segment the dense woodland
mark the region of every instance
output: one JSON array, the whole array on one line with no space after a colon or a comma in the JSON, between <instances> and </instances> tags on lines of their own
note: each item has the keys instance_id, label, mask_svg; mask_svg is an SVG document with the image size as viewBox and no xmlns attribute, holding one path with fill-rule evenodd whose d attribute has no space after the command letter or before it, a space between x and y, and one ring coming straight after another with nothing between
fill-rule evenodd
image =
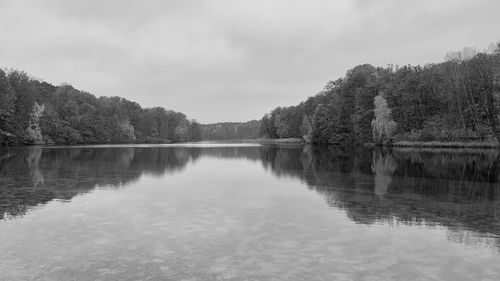
<instances>
[{"instance_id":1,"label":"dense woodland","mask_svg":"<svg viewBox=\"0 0 500 281\"><path fill-rule=\"evenodd\" d=\"M56 86L30 78L26 73L19 71L6 71L0 70L0 144L16 145L29 144L68 144L91 143L125 143L138 142L142 143L201 140L201 127L196 121L187 119L183 113L167 110L161 107L143 108L137 103L118 97L96 97L91 94L76 89L69 85Z\"/></svg>"},{"instance_id":2,"label":"dense woodland","mask_svg":"<svg viewBox=\"0 0 500 281\"><path fill-rule=\"evenodd\" d=\"M260 121L253 120L246 122L229 122L210 124L205 124L201 125L202 137L205 140L221 140L254 139L259 137Z\"/></svg>"},{"instance_id":3,"label":"dense woodland","mask_svg":"<svg viewBox=\"0 0 500 281\"><path fill-rule=\"evenodd\" d=\"M478 52L473 49L467 48L462 51L448 53L445 62L420 66L401 66L375 67L368 64L357 66L347 72L345 77L327 83L323 91L296 106L277 107L261 119L260 135L271 138L303 138L306 142L319 143L352 144L357 143L388 143L394 141L422 141L459 142L482 141L497 142L500 138L499 118L500 88L500 43L490 46L488 51Z\"/></svg>"},{"instance_id":4,"label":"dense woodland","mask_svg":"<svg viewBox=\"0 0 500 281\"><path fill-rule=\"evenodd\" d=\"M69 85L56 86L30 78L25 72L0 70L0 144L18 145L27 144L125 143L136 142L147 143L210 140L269 138L300 138L309 143L356 144L369 143L386 144L397 141L481 142L496 143L500 140L500 42L485 51L479 52L470 48L447 54L445 62L420 66L399 66L375 67L368 64L357 66L347 72L345 77L329 82L320 93L295 106L277 107L258 121L233 122L202 125L193 120L188 120L184 114L159 107L143 108L137 103L118 97L98 97L76 89Z\"/></svg>"}]
</instances>

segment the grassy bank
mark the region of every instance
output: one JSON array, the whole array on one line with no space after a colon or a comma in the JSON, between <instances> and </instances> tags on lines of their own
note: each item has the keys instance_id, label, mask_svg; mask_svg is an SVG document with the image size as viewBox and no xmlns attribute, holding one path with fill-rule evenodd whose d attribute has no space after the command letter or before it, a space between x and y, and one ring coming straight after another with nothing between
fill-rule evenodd
<instances>
[{"instance_id":1,"label":"grassy bank","mask_svg":"<svg viewBox=\"0 0 500 281\"><path fill-rule=\"evenodd\" d=\"M497 142L445 142L433 141L429 142L417 141L399 141L390 144L387 146L396 147L421 148L500 148L500 144ZM306 142L300 138L285 138L279 139L261 138L256 139L242 140L244 142L254 142L264 144L303 144ZM370 143L363 144L368 147L373 147L377 145Z\"/></svg>"},{"instance_id":2,"label":"grassy bank","mask_svg":"<svg viewBox=\"0 0 500 281\"><path fill-rule=\"evenodd\" d=\"M443 148L500 148L500 144L497 142L439 142L435 141L429 142L421 142L415 141L417 142L407 141L400 141L391 144L390 146L397 147L425 147L432 148L430 147Z\"/></svg>"}]
</instances>

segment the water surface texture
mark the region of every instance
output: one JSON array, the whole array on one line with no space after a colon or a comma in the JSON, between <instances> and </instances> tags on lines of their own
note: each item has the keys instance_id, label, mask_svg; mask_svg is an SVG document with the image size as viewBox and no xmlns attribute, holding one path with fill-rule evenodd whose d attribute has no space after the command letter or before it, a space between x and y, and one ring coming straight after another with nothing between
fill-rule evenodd
<instances>
[{"instance_id":1,"label":"water surface texture","mask_svg":"<svg viewBox=\"0 0 500 281\"><path fill-rule=\"evenodd\" d=\"M309 146L273 146L214 144L196 145L60 147L38 147L0 150L0 280L374 280L500 280L500 158L497 150L434 150L396 149L391 150Z\"/></svg>"}]
</instances>

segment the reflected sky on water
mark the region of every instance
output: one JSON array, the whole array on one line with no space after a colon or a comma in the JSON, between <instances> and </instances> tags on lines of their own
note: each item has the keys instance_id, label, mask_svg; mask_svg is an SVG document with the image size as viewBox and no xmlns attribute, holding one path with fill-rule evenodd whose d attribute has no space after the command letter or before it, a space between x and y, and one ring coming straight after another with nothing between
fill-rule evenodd
<instances>
[{"instance_id":1,"label":"reflected sky on water","mask_svg":"<svg viewBox=\"0 0 500 281\"><path fill-rule=\"evenodd\" d=\"M500 163L498 150L400 149L372 149L329 146L263 146L248 144L191 144L187 145L150 146L34 147L0 150L0 279L5 280L358 280L497 280L500 275Z\"/></svg>"}]
</instances>

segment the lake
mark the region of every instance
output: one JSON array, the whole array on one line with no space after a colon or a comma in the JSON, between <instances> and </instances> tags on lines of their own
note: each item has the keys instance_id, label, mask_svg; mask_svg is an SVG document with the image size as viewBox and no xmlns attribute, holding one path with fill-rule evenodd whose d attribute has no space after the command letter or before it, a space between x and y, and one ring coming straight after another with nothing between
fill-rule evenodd
<instances>
[{"instance_id":1,"label":"lake","mask_svg":"<svg viewBox=\"0 0 500 281\"><path fill-rule=\"evenodd\" d=\"M1 148L0 153L0 280L309 280L500 280L500 156L498 150L418 149L401 148L387 149L347 148L332 146L312 146L203 143L199 144L159 145Z\"/></svg>"}]
</instances>

